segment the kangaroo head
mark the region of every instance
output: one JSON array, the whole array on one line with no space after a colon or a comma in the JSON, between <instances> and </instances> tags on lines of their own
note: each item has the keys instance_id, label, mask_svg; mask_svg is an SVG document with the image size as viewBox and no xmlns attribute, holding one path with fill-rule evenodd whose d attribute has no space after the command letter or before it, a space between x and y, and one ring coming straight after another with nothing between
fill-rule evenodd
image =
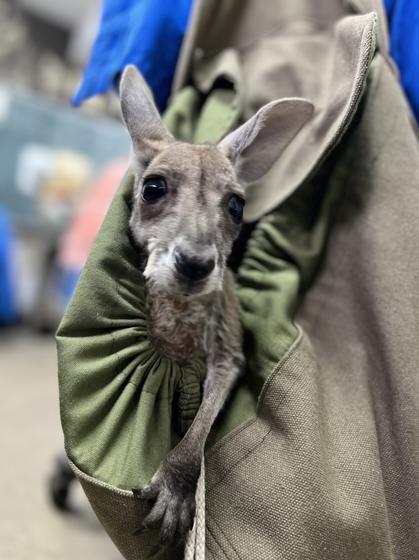
<instances>
[{"instance_id":1,"label":"kangaroo head","mask_svg":"<svg viewBox=\"0 0 419 560\"><path fill-rule=\"evenodd\" d=\"M132 139L135 182L130 227L136 241L144 253L146 261L144 276L148 285L169 293L190 296L207 294L222 288L226 262L241 226L247 185L255 182L265 174L312 114L312 105L304 99L285 99L272 102L264 106L250 119L216 145L194 145L178 141L168 132L161 119L142 76L132 65L124 70L120 85L121 106L123 118Z\"/></svg>"}]
</instances>

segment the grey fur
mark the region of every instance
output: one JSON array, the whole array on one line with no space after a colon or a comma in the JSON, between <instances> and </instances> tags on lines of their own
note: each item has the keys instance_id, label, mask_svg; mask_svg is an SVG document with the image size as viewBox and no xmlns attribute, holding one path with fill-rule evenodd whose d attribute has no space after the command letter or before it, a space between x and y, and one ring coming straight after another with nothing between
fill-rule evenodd
<instances>
[{"instance_id":1,"label":"grey fur","mask_svg":"<svg viewBox=\"0 0 419 560\"><path fill-rule=\"evenodd\" d=\"M135 493L141 497L155 501L145 521L145 526L161 525L161 541L170 542L176 536L184 536L191 525L195 506L195 491L206 440L216 418L243 367L242 340L238 306L234 290L233 276L225 266L240 227L228 212L228 201L232 195L245 196L243 183L256 180L266 172L311 115L312 107L306 100L284 100L267 104L251 119L217 145L192 145L176 141L165 128L152 101L144 81L134 67L128 67L123 74L120 87L122 114L133 141L133 168L136 176L133 207L130 222L131 231L145 258L143 273L146 281L146 305L149 333L157 348L169 357L181 363L196 352L206 352L207 372L202 403L188 432L162 463L148 486ZM215 257L215 267L203 280L189 280L181 276L176 268L176 256L180 251L194 262ZM151 203L142 200L143 181L152 176L164 177L168 192L160 199Z\"/></svg>"}]
</instances>

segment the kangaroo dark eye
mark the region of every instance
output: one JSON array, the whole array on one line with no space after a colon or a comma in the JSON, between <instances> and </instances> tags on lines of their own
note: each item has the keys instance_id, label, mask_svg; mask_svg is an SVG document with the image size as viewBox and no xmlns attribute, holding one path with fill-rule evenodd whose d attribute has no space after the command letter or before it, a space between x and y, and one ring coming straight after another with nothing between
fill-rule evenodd
<instances>
[{"instance_id":1,"label":"kangaroo dark eye","mask_svg":"<svg viewBox=\"0 0 419 560\"><path fill-rule=\"evenodd\" d=\"M150 177L144 180L142 191L142 199L147 202L154 201L164 196L167 192L167 188L166 181L161 177Z\"/></svg>"},{"instance_id":2,"label":"kangaroo dark eye","mask_svg":"<svg viewBox=\"0 0 419 560\"><path fill-rule=\"evenodd\" d=\"M243 211L245 204L245 200L237 195L232 195L229 200L228 205L228 210L233 219L235 223L240 224L242 220L243 215Z\"/></svg>"}]
</instances>

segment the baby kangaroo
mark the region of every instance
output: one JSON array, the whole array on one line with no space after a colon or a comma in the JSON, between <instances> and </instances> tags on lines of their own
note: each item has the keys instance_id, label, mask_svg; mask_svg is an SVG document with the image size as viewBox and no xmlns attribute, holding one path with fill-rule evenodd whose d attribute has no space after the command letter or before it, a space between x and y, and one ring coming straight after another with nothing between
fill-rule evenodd
<instances>
[{"instance_id":1,"label":"baby kangaroo","mask_svg":"<svg viewBox=\"0 0 419 560\"><path fill-rule=\"evenodd\" d=\"M144 522L145 527L160 526L162 543L168 543L176 536L183 537L191 526L195 508L195 492L206 440L212 425L242 369L244 363L238 305L236 300L232 273L226 267L227 259L240 229L245 201L245 187L264 175L312 114L312 105L304 99L286 99L272 102L263 107L247 122L216 145L192 145L175 140L164 126L143 79L134 67L130 66L124 71L120 85L122 115L133 142L133 168L135 180L130 228L144 258L144 274L146 290L146 310L150 336L156 348L170 358L180 363L199 351L205 353L207 369L201 405L191 426L181 441L166 457L148 485L134 493L154 503Z\"/></svg>"}]
</instances>

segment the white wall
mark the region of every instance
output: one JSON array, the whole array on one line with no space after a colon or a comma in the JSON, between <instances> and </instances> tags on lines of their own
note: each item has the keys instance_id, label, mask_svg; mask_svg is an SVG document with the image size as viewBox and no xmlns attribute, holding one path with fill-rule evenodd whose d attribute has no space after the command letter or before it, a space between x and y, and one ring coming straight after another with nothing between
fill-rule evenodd
<instances>
[{"instance_id":1,"label":"white wall","mask_svg":"<svg viewBox=\"0 0 419 560\"><path fill-rule=\"evenodd\" d=\"M67 27L72 28L79 25L83 19L89 13L93 11L100 11L101 5L101 0L18 0L18 3L35 14L41 16L48 21Z\"/></svg>"}]
</instances>

